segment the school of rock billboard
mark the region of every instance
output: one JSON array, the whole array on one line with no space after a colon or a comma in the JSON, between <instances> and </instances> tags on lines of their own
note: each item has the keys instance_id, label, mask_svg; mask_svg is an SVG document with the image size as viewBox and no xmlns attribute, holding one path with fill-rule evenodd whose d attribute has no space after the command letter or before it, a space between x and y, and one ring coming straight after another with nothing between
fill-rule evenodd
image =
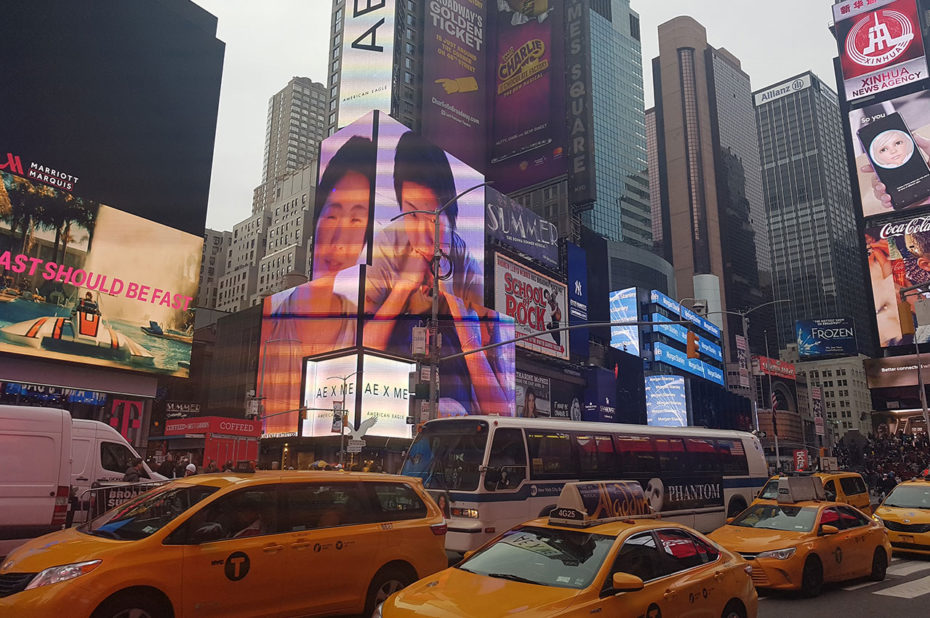
<instances>
[{"instance_id":1,"label":"school of rock billboard","mask_svg":"<svg viewBox=\"0 0 930 618\"><path fill-rule=\"evenodd\" d=\"M927 67L916 0L847 0L832 5L846 98L850 101L900 86L927 79Z\"/></svg>"},{"instance_id":2,"label":"school of rock billboard","mask_svg":"<svg viewBox=\"0 0 930 618\"><path fill-rule=\"evenodd\" d=\"M495 307L499 313L514 319L516 336L535 335L530 338L521 341L516 344L526 349L565 360L569 360L569 338L567 332L555 332L551 330L565 325L569 315L567 305L567 289L566 285L527 267L496 252L494 256Z\"/></svg>"},{"instance_id":3,"label":"school of rock billboard","mask_svg":"<svg viewBox=\"0 0 930 618\"><path fill-rule=\"evenodd\" d=\"M866 227L864 233L879 339L881 347L912 344L915 336L903 333L900 319L911 319L916 321L916 305L921 299L921 295L910 295L903 303L899 295L900 289L930 282L930 215L900 217L882 224L874 224ZM921 341L930 339L930 335L923 332L928 327L923 327L916 332Z\"/></svg>"},{"instance_id":4,"label":"school of rock billboard","mask_svg":"<svg viewBox=\"0 0 930 618\"><path fill-rule=\"evenodd\" d=\"M193 300L196 296L203 239L70 193L61 187L74 185L77 179L54 182L61 174L25 170L18 155L8 155L13 165L0 166L0 196L0 352L100 366L188 377L193 329Z\"/></svg>"},{"instance_id":5,"label":"school of rock billboard","mask_svg":"<svg viewBox=\"0 0 930 618\"><path fill-rule=\"evenodd\" d=\"M363 356L367 364L369 357L390 357L402 364L410 361L413 328L424 326L432 313L434 218L411 211L433 211L446 205L440 220L440 246L444 257L439 264L441 358L514 338L514 321L484 306L484 259L485 199L483 187L460 195L485 181L479 173L386 115L375 111L322 142L316 197L310 282L268 297L264 303L260 368L256 390L264 405L265 434L295 433L299 418L309 420L312 406L300 386L305 359L358 356L362 349L377 353ZM439 416L485 413L514 414L514 346L510 344L439 363ZM370 416L360 372L350 380L361 398L354 410L356 425ZM382 420L372 435L385 431L386 423Z\"/></svg>"}]
</instances>

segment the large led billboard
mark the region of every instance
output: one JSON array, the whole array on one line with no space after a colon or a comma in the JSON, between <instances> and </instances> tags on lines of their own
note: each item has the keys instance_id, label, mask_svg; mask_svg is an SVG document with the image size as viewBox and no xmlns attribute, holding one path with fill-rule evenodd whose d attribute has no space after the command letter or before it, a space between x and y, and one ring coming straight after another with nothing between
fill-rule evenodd
<instances>
[{"instance_id":1,"label":"large led billboard","mask_svg":"<svg viewBox=\"0 0 930 618\"><path fill-rule=\"evenodd\" d=\"M486 232L488 237L529 258L555 269L559 268L558 230L555 225L541 218L532 211L507 196L492 188L486 188Z\"/></svg>"},{"instance_id":2,"label":"large led billboard","mask_svg":"<svg viewBox=\"0 0 930 618\"><path fill-rule=\"evenodd\" d=\"M196 296L203 239L72 194L37 180L0 170L0 351L4 352L72 362L188 377L193 333L193 300Z\"/></svg>"},{"instance_id":3,"label":"large led billboard","mask_svg":"<svg viewBox=\"0 0 930 618\"><path fill-rule=\"evenodd\" d=\"M680 376L668 375L653 375L645 377L645 387L647 424L651 426L682 427L687 426L687 403L684 378Z\"/></svg>"},{"instance_id":4,"label":"large led billboard","mask_svg":"<svg viewBox=\"0 0 930 618\"><path fill-rule=\"evenodd\" d=\"M556 3L509 0L490 5L489 17L494 35L494 60L492 104L492 118L489 174L496 180L496 188L507 193L565 174L568 162L564 146L566 142L563 7Z\"/></svg>"},{"instance_id":5,"label":"large led billboard","mask_svg":"<svg viewBox=\"0 0 930 618\"><path fill-rule=\"evenodd\" d=\"M917 355L909 355L869 359L864 360L867 383L870 389L918 386L921 380L926 384L930 384L930 359L923 355L920 360L920 365L922 376L918 377L917 370L918 366Z\"/></svg>"},{"instance_id":6,"label":"large led billboard","mask_svg":"<svg viewBox=\"0 0 930 618\"><path fill-rule=\"evenodd\" d=\"M930 92L922 91L865 106L849 112L849 121L852 138L859 192L864 217L893 214L894 212L930 204L930 169L926 163L930 152Z\"/></svg>"},{"instance_id":7,"label":"large led billboard","mask_svg":"<svg viewBox=\"0 0 930 618\"><path fill-rule=\"evenodd\" d=\"M423 57L421 130L424 136L473 166L484 167L486 157L484 134L487 130L487 82L486 78L487 40L487 2L472 0L433 0L425 3L425 18L423 26Z\"/></svg>"},{"instance_id":8,"label":"large led billboard","mask_svg":"<svg viewBox=\"0 0 930 618\"><path fill-rule=\"evenodd\" d=\"M516 336L536 335L517 343L520 347L565 360L569 360L569 332L555 332L551 330L565 325L569 317L567 302L567 286L496 252L494 273L495 289L495 305L497 310L515 321Z\"/></svg>"},{"instance_id":9,"label":"large led billboard","mask_svg":"<svg viewBox=\"0 0 930 618\"><path fill-rule=\"evenodd\" d=\"M833 10L841 69L843 76L846 99L850 101L927 78L927 67L916 0L847 0L833 5Z\"/></svg>"},{"instance_id":10,"label":"large led billboard","mask_svg":"<svg viewBox=\"0 0 930 618\"><path fill-rule=\"evenodd\" d=\"M341 60L341 76L339 88L338 126L342 128L374 110L390 112L395 20L395 0L355 0L346 4L343 10L345 23L342 35Z\"/></svg>"},{"instance_id":11,"label":"large led billboard","mask_svg":"<svg viewBox=\"0 0 930 618\"><path fill-rule=\"evenodd\" d=\"M639 318L639 308L636 288L628 288L623 290L613 291L609 295L610 322L637 322ZM640 341L638 324L627 325L611 325L611 346L637 356L640 356Z\"/></svg>"},{"instance_id":12,"label":"large led billboard","mask_svg":"<svg viewBox=\"0 0 930 618\"><path fill-rule=\"evenodd\" d=\"M725 384L723 371L716 367L699 359L687 357L686 352L679 350L660 342L654 342L653 347L653 362L661 362L716 383L722 386Z\"/></svg>"},{"instance_id":13,"label":"large led billboard","mask_svg":"<svg viewBox=\"0 0 930 618\"><path fill-rule=\"evenodd\" d=\"M322 143L315 207L311 281L265 299L260 367L257 392L264 402L265 434L294 432L301 403L300 378L304 358L364 348L399 359L410 359L414 328L427 325L432 313L433 289L434 217L430 214L440 208L439 323L441 343L439 415L488 413L512 415L514 410L514 345L510 344L475 352L477 348L510 340L514 335L514 321L484 306L484 256L485 204L482 175L386 115L375 112L342 129Z\"/></svg>"},{"instance_id":14,"label":"large led billboard","mask_svg":"<svg viewBox=\"0 0 930 618\"><path fill-rule=\"evenodd\" d=\"M852 320L848 318L831 318L830 319L796 320L796 331L799 355L802 359L806 359L827 356L854 356L857 352L856 339Z\"/></svg>"},{"instance_id":15,"label":"large led billboard","mask_svg":"<svg viewBox=\"0 0 930 618\"><path fill-rule=\"evenodd\" d=\"M879 340L882 347L913 344L914 335L902 333L901 319L916 320L916 304L921 298L920 294L909 294L906 300L902 301L899 294L900 290L918 284L930 283L930 216L903 216L880 225L867 226L864 232Z\"/></svg>"}]
</instances>

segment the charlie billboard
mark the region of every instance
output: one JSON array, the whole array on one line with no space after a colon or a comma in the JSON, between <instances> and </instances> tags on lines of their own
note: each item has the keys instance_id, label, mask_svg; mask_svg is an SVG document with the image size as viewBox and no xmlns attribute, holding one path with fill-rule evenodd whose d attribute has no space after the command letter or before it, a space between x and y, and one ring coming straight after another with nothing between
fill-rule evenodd
<instances>
[{"instance_id":1,"label":"charlie billboard","mask_svg":"<svg viewBox=\"0 0 930 618\"><path fill-rule=\"evenodd\" d=\"M101 366L188 377L193 333L193 299L197 293L203 239L90 200L86 200L37 180L0 171L0 348L2 352Z\"/></svg>"}]
</instances>

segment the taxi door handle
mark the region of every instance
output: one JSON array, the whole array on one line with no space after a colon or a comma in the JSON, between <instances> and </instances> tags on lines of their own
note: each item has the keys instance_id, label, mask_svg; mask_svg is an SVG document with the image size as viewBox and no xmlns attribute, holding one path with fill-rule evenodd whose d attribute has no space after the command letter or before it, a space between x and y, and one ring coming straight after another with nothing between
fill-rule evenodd
<instances>
[{"instance_id":1,"label":"taxi door handle","mask_svg":"<svg viewBox=\"0 0 930 618\"><path fill-rule=\"evenodd\" d=\"M297 550L301 550L310 547L311 543L308 541L298 541L291 544L291 548Z\"/></svg>"},{"instance_id":2,"label":"taxi door handle","mask_svg":"<svg viewBox=\"0 0 930 618\"><path fill-rule=\"evenodd\" d=\"M663 595L664 599L668 600L674 597L677 593L677 591L673 590L670 588L665 591Z\"/></svg>"},{"instance_id":3,"label":"taxi door handle","mask_svg":"<svg viewBox=\"0 0 930 618\"><path fill-rule=\"evenodd\" d=\"M275 553L279 551L284 549L284 545L274 543L262 547L262 551L266 553Z\"/></svg>"},{"instance_id":4,"label":"taxi door handle","mask_svg":"<svg viewBox=\"0 0 930 618\"><path fill-rule=\"evenodd\" d=\"M725 572L721 570L719 570L714 573L714 578L716 581L720 581L725 576Z\"/></svg>"}]
</instances>

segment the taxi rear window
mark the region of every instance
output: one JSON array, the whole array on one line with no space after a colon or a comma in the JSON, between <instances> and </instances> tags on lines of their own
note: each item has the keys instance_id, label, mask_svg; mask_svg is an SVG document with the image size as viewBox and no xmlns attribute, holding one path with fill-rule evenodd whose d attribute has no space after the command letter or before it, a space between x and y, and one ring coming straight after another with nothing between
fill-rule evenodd
<instances>
[{"instance_id":1,"label":"taxi rear window","mask_svg":"<svg viewBox=\"0 0 930 618\"><path fill-rule=\"evenodd\" d=\"M867 493L867 489L861 477L856 476L854 477L841 477L839 480L844 493L848 496L851 495Z\"/></svg>"}]
</instances>

